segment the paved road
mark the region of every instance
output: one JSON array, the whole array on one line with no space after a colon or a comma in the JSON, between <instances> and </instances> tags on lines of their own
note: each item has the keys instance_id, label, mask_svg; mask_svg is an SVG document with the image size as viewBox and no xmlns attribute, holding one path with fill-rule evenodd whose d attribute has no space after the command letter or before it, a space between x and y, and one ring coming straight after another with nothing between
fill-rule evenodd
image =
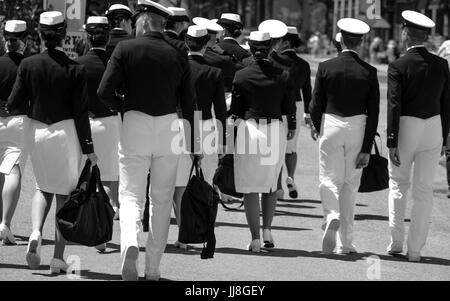
<instances>
[{"instance_id":1,"label":"paved road","mask_svg":"<svg viewBox=\"0 0 450 301\"><path fill-rule=\"evenodd\" d=\"M357 201L355 229L355 243L358 249L358 254L346 256L337 255L325 256L320 253L322 211L318 193L318 145L310 139L307 128L302 128L300 136L300 153L299 166L296 176L296 181L300 191L300 200L279 200L273 230L277 249L266 250L257 256L244 250L250 239L250 234L246 224L244 211L228 212L220 208L218 215L216 232L217 240L217 247L214 259L205 261L200 259L201 246L195 246L189 250L185 251L174 248L173 243L177 237L177 229L173 221L170 228L169 241L161 266L162 278L169 280L367 280L380 278L382 280L450 280L450 200L446 199L445 169L440 167L436 178L433 220L427 245L423 251L423 263L409 263L402 257L393 257L385 255L385 249L389 241L387 191L369 194L360 194ZM30 203L34 188L34 181L30 165L27 165L20 202L13 223L13 231L19 238L19 246L0 246L0 280L69 280L66 276L54 276L50 274L48 265L51 259L54 228L54 208L50 214L43 233L44 241L42 249L42 267L38 270L29 270L26 264L25 257L28 236L31 230ZM105 254L98 254L95 249L74 245L67 246L66 256L80 259L81 280L120 280L119 225L116 221L114 237ZM386 86L381 79L382 99L379 131L385 140L386 120ZM139 264L141 276L144 268L144 250L142 247ZM312 60L313 75L317 66L317 60ZM141 245L145 245L145 234L140 235ZM385 146L382 153L386 154ZM407 218L409 217L410 203Z\"/></svg>"}]
</instances>

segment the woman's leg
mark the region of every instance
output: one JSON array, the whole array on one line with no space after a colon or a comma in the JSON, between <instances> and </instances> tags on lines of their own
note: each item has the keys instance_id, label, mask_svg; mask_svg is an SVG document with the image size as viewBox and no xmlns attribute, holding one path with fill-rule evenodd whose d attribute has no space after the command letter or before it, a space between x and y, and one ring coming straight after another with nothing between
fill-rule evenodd
<instances>
[{"instance_id":1,"label":"woman's leg","mask_svg":"<svg viewBox=\"0 0 450 301\"><path fill-rule=\"evenodd\" d=\"M33 232L38 231L42 233L43 227L44 224L52 203L53 198L53 194L44 192L37 189L32 201L32 224Z\"/></svg>"},{"instance_id":2,"label":"woman's leg","mask_svg":"<svg viewBox=\"0 0 450 301\"><path fill-rule=\"evenodd\" d=\"M276 208L277 202L277 192L272 192L274 193L266 193L262 194L262 198L261 201L262 205L263 225L263 229L271 229L272 223Z\"/></svg>"},{"instance_id":3,"label":"woman's leg","mask_svg":"<svg viewBox=\"0 0 450 301\"><path fill-rule=\"evenodd\" d=\"M58 225L55 221L55 244L54 255L53 257L57 259L64 260L63 256L66 244L66 241L60 232L58 226ZM65 203L67 199L67 195L56 195L56 203L57 201L56 209L56 213L62 208Z\"/></svg>"},{"instance_id":4,"label":"woman's leg","mask_svg":"<svg viewBox=\"0 0 450 301\"><path fill-rule=\"evenodd\" d=\"M260 214L259 193L250 193L244 195L244 204L247 221L248 225L249 225L252 237L252 240L260 239Z\"/></svg>"},{"instance_id":5,"label":"woman's leg","mask_svg":"<svg viewBox=\"0 0 450 301\"><path fill-rule=\"evenodd\" d=\"M103 181L102 183L104 187L105 191L108 196L110 200L111 206L114 208L119 208L118 195L118 181Z\"/></svg>"},{"instance_id":6,"label":"woman's leg","mask_svg":"<svg viewBox=\"0 0 450 301\"><path fill-rule=\"evenodd\" d=\"M181 224L181 207L182 197L185 191L186 187L175 187L174 196L174 208L176 219L178 226L179 228Z\"/></svg>"},{"instance_id":7,"label":"woman's leg","mask_svg":"<svg viewBox=\"0 0 450 301\"><path fill-rule=\"evenodd\" d=\"M1 177L4 179L2 187L2 197L3 209L1 222L10 228L12 219L19 200L20 195L21 183L21 174L19 166L15 165L11 171L9 175L2 175Z\"/></svg>"}]
</instances>

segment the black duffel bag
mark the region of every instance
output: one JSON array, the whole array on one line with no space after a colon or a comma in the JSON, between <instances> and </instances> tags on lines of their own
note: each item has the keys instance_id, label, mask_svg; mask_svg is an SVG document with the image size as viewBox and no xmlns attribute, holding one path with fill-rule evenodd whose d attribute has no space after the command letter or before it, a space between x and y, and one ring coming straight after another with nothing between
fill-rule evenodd
<instances>
[{"instance_id":1,"label":"black duffel bag","mask_svg":"<svg viewBox=\"0 0 450 301\"><path fill-rule=\"evenodd\" d=\"M234 174L234 156L230 153L219 159L218 169L217 167L213 180L213 184L217 186L221 193L237 198L242 198L244 194L236 192Z\"/></svg>"},{"instance_id":2,"label":"black duffel bag","mask_svg":"<svg viewBox=\"0 0 450 301\"><path fill-rule=\"evenodd\" d=\"M363 169L360 186L358 191L362 193L367 193L371 192L380 191L389 188L389 183L388 160L381 156L377 145L375 139L374 139L373 143L375 151L375 154L371 154L369 164ZM376 135L381 139L378 133Z\"/></svg>"},{"instance_id":3,"label":"black duffel bag","mask_svg":"<svg viewBox=\"0 0 450 301\"><path fill-rule=\"evenodd\" d=\"M219 199L218 193L204 180L203 171L199 168L197 158L195 158L190 173L190 178L185 191L182 197L181 208L181 221L179 231L178 241L182 243L189 244L204 243L201 257L203 259L213 258L216 242L214 231ZM195 167L195 175L192 174Z\"/></svg>"},{"instance_id":4,"label":"black duffel bag","mask_svg":"<svg viewBox=\"0 0 450 301\"><path fill-rule=\"evenodd\" d=\"M93 166L91 171L91 162L87 160L76 188L69 196L67 201L57 214L57 224L60 231L64 238L68 241L91 247L108 242L112 239L114 210L110 204L109 198L105 191L100 178L100 172L97 166Z\"/></svg>"}]
</instances>

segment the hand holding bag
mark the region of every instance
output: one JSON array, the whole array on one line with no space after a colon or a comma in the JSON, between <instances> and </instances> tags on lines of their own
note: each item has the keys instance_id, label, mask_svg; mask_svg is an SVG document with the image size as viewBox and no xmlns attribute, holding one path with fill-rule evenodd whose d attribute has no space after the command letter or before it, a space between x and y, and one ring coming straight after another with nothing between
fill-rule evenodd
<instances>
[{"instance_id":1,"label":"hand holding bag","mask_svg":"<svg viewBox=\"0 0 450 301\"><path fill-rule=\"evenodd\" d=\"M371 154L369 164L363 169L360 186L358 191L361 193L367 193L371 192L380 191L389 188L389 183L388 160L381 156L377 145L375 139L374 139L373 143L375 151L375 154ZM378 133L375 135L382 139Z\"/></svg>"}]
</instances>

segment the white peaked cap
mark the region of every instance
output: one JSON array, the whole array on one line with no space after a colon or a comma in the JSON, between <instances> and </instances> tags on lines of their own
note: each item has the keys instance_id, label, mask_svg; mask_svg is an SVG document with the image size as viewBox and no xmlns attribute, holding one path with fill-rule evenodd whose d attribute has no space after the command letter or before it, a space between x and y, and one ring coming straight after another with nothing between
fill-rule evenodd
<instances>
[{"instance_id":1,"label":"white peaked cap","mask_svg":"<svg viewBox=\"0 0 450 301\"><path fill-rule=\"evenodd\" d=\"M5 25L4 30L11 33L18 33L23 32L27 30L27 25L25 21L19 20L9 20L11 21L7 21Z\"/></svg>"},{"instance_id":2,"label":"white peaked cap","mask_svg":"<svg viewBox=\"0 0 450 301\"><path fill-rule=\"evenodd\" d=\"M340 32L336 34L335 39L337 42L341 42L342 35Z\"/></svg>"},{"instance_id":3,"label":"white peaked cap","mask_svg":"<svg viewBox=\"0 0 450 301\"><path fill-rule=\"evenodd\" d=\"M125 10L130 12L131 14L131 11L129 7L125 5L121 4L114 4L112 5L111 5L106 13L107 14L112 12L116 10Z\"/></svg>"},{"instance_id":4,"label":"white peaked cap","mask_svg":"<svg viewBox=\"0 0 450 301\"><path fill-rule=\"evenodd\" d=\"M295 27L289 26L288 28L287 26L288 32L289 34L293 34L298 35L298 32L297 27Z\"/></svg>"},{"instance_id":5,"label":"white peaked cap","mask_svg":"<svg viewBox=\"0 0 450 301\"><path fill-rule=\"evenodd\" d=\"M51 26L52 25L56 25L64 22L64 17L62 13L58 11L48 11L50 12L45 12L41 13L40 18L40 24Z\"/></svg>"},{"instance_id":6,"label":"white peaked cap","mask_svg":"<svg viewBox=\"0 0 450 301\"><path fill-rule=\"evenodd\" d=\"M252 31L250 34L249 40L257 42L262 42L267 41L271 39L270 33L269 32L257 31Z\"/></svg>"},{"instance_id":7,"label":"white peaked cap","mask_svg":"<svg viewBox=\"0 0 450 301\"><path fill-rule=\"evenodd\" d=\"M169 9L173 14L173 16L187 16L187 12L186 9L178 7L168 7L168 11Z\"/></svg>"},{"instance_id":8,"label":"white peaked cap","mask_svg":"<svg viewBox=\"0 0 450 301\"><path fill-rule=\"evenodd\" d=\"M108 21L109 20L105 17L99 16L92 16L88 18L86 24L109 24Z\"/></svg>"},{"instance_id":9,"label":"white peaked cap","mask_svg":"<svg viewBox=\"0 0 450 301\"><path fill-rule=\"evenodd\" d=\"M221 19L224 19L232 21L239 23L242 23L240 15L232 13L224 13L221 15Z\"/></svg>"},{"instance_id":10,"label":"white peaked cap","mask_svg":"<svg viewBox=\"0 0 450 301\"><path fill-rule=\"evenodd\" d=\"M268 32L270 35L270 37L275 39L284 37L288 32L288 29L286 25L282 22L278 20L270 19L272 20L267 20L263 22L258 26L258 30L264 32Z\"/></svg>"},{"instance_id":11,"label":"white peaked cap","mask_svg":"<svg viewBox=\"0 0 450 301\"><path fill-rule=\"evenodd\" d=\"M337 23L337 26L343 31L350 34L361 36L367 34L370 30L370 28L368 24L358 19L350 18L342 18L344 19L340 19Z\"/></svg>"},{"instance_id":12,"label":"white peaked cap","mask_svg":"<svg viewBox=\"0 0 450 301\"><path fill-rule=\"evenodd\" d=\"M137 4L140 5L146 6L151 8L153 8L148 11L152 12L152 11L156 13L157 12L162 15L174 16L174 13L166 7L156 2L149 0L138 0Z\"/></svg>"},{"instance_id":13,"label":"white peaked cap","mask_svg":"<svg viewBox=\"0 0 450 301\"><path fill-rule=\"evenodd\" d=\"M218 25L217 23L212 20L209 20L205 18L201 17L197 17L192 20L195 25L199 25L205 27L209 31L216 32L220 32L224 30L222 26Z\"/></svg>"},{"instance_id":14,"label":"white peaked cap","mask_svg":"<svg viewBox=\"0 0 450 301\"><path fill-rule=\"evenodd\" d=\"M188 27L187 35L191 37L198 38L208 35L208 32L206 27L198 25L194 25Z\"/></svg>"},{"instance_id":15,"label":"white peaked cap","mask_svg":"<svg viewBox=\"0 0 450 301\"><path fill-rule=\"evenodd\" d=\"M402 16L404 19L415 27L421 28L424 29L430 29L435 27L436 26L435 22L428 17L418 12L409 10L407 10L402 12Z\"/></svg>"}]
</instances>

